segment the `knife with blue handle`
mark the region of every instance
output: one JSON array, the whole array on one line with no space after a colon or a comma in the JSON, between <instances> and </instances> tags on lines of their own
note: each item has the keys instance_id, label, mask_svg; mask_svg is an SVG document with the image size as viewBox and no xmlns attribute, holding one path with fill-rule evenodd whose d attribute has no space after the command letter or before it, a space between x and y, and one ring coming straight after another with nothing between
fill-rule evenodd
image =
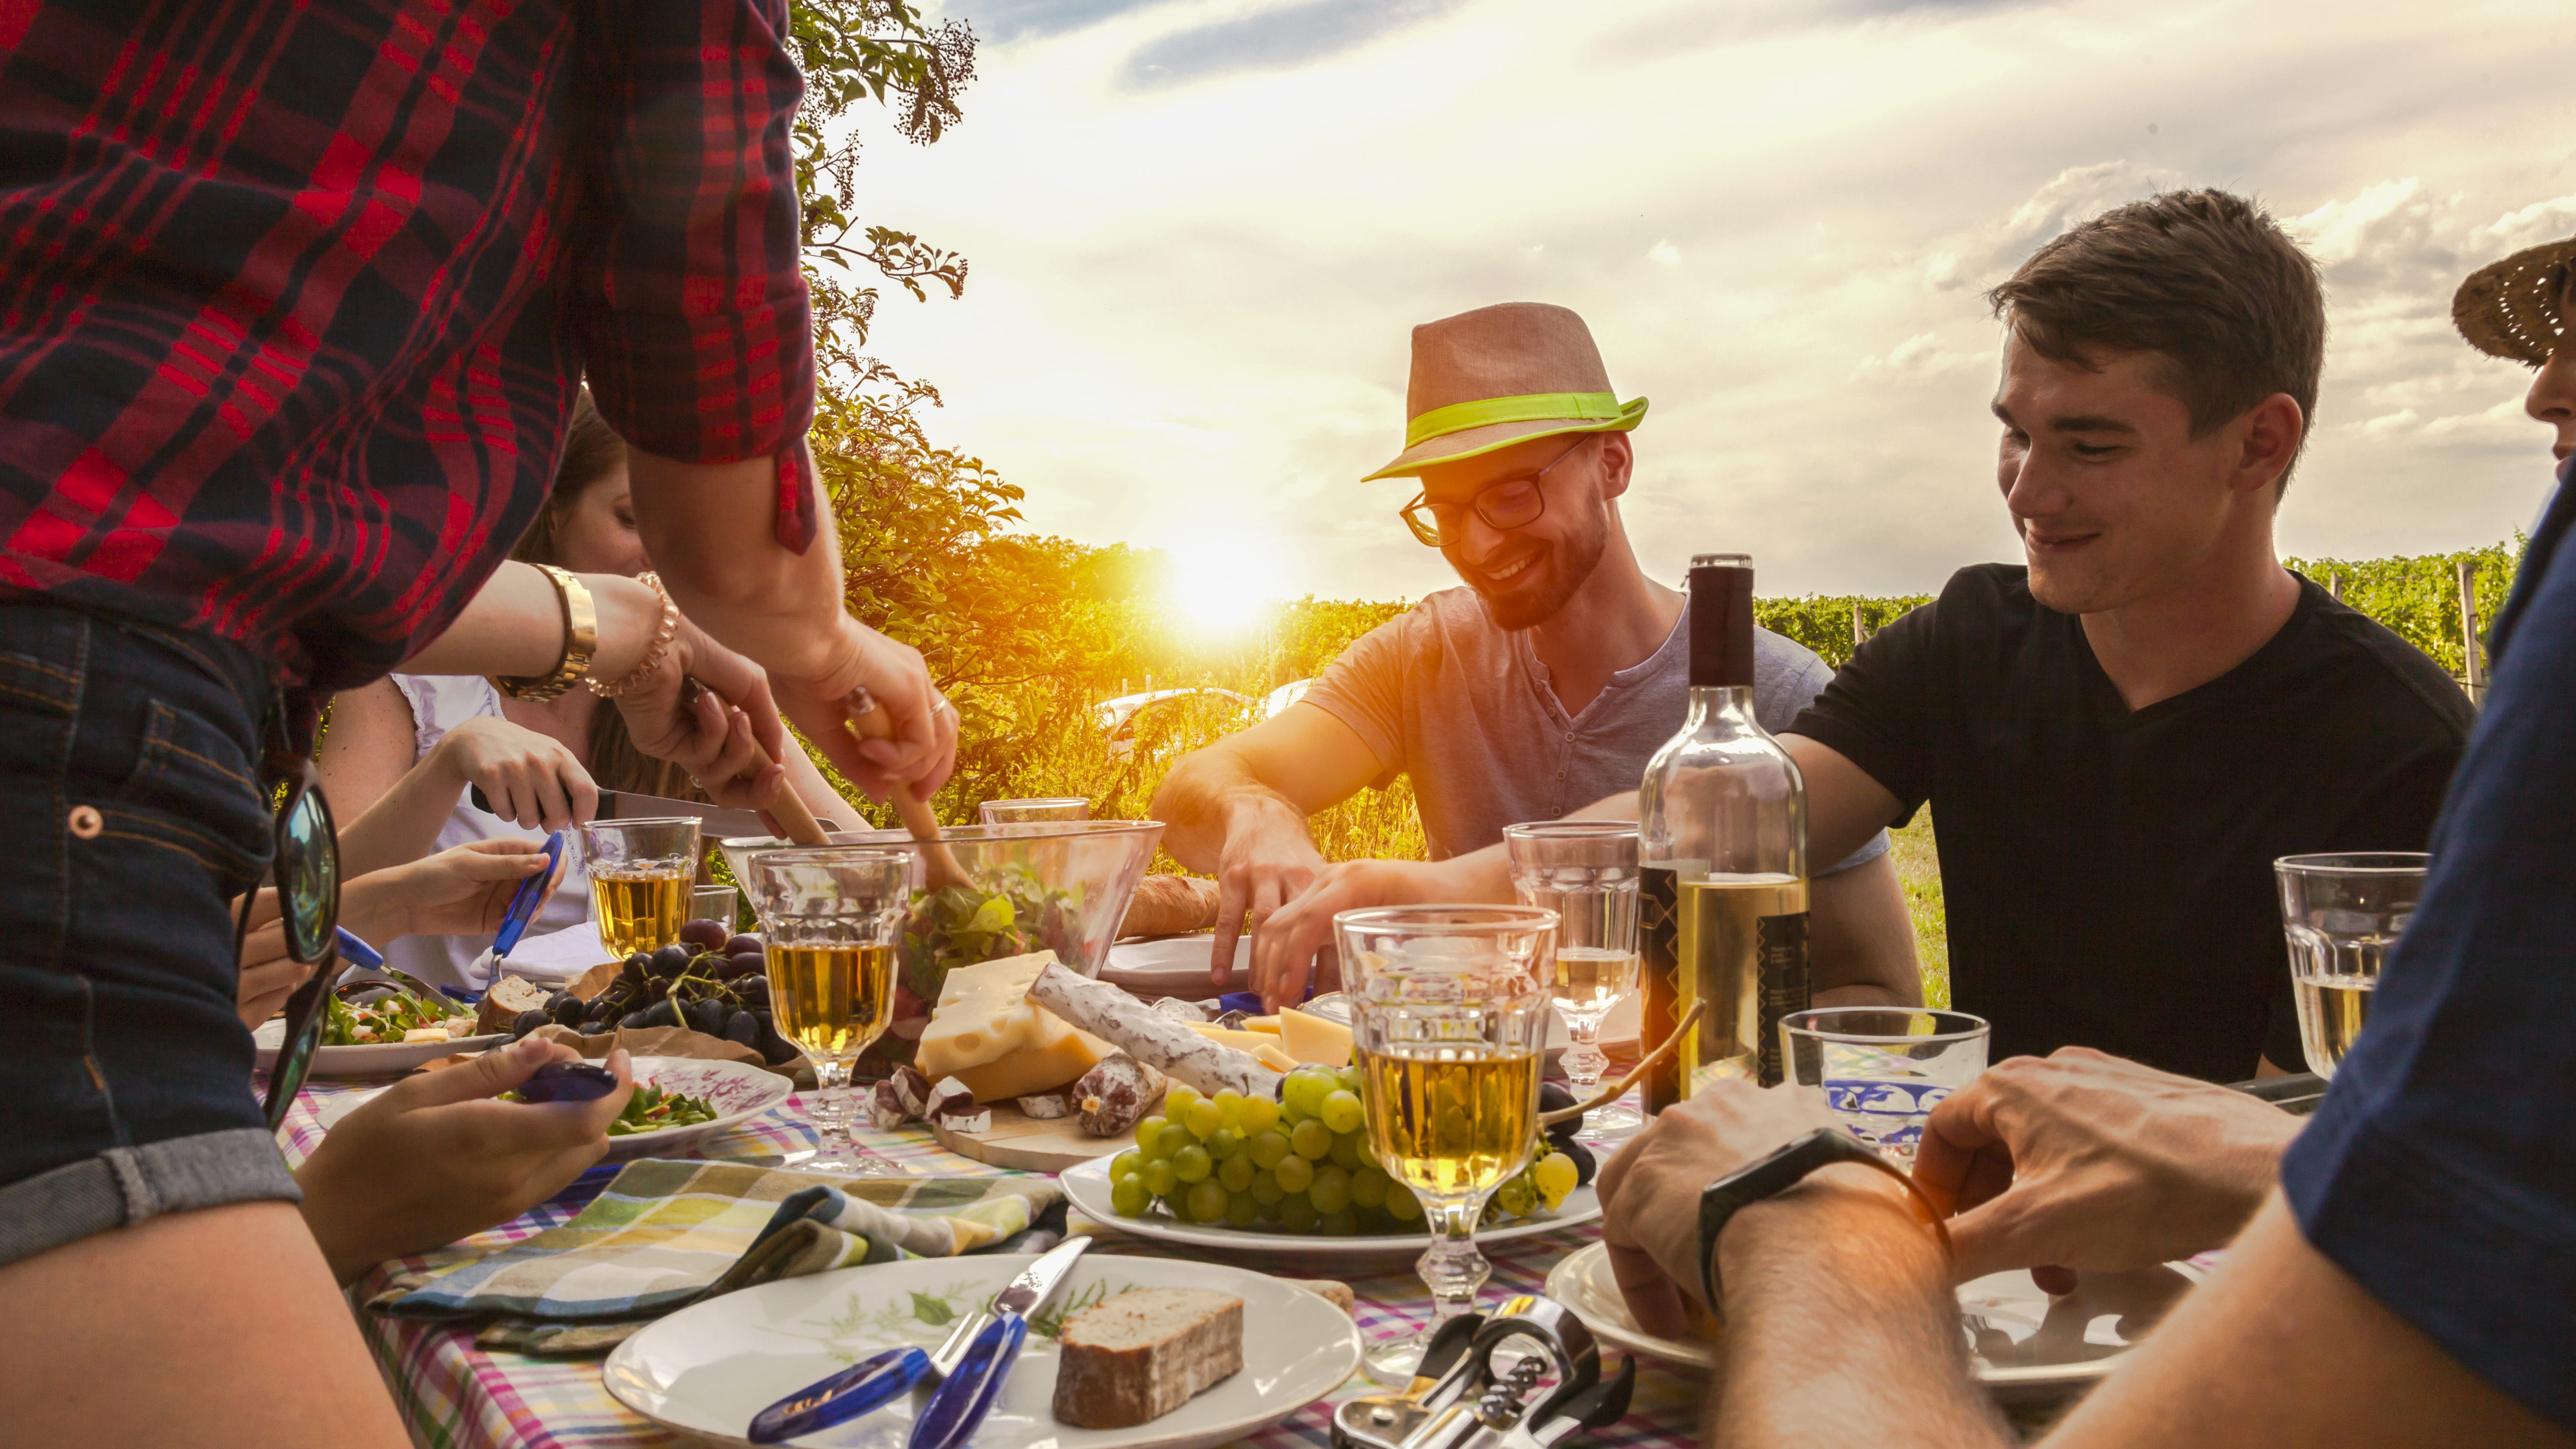
<instances>
[{"instance_id":1,"label":"knife with blue handle","mask_svg":"<svg viewBox=\"0 0 2576 1449\"><path fill-rule=\"evenodd\" d=\"M751 1421L746 1437L755 1444L772 1444L837 1425L879 1407L908 1392L920 1380L933 1374L932 1358L919 1347L887 1349L764 1409Z\"/></svg>"},{"instance_id":2,"label":"knife with blue handle","mask_svg":"<svg viewBox=\"0 0 2576 1449\"><path fill-rule=\"evenodd\" d=\"M910 1449L952 1448L965 1442L984 1419L1025 1342L1028 1316L1042 1309L1092 1239L1069 1238L1031 1264L997 1296L994 1307L962 1318L938 1350L925 1355L919 1348L887 1349L769 1406L753 1419L745 1437L757 1444L777 1443L837 1425L895 1400L926 1379L939 1384L914 1426ZM971 1386L963 1393L954 1392L961 1381ZM942 1426L931 1438L934 1420Z\"/></svg>"}]
</instances>

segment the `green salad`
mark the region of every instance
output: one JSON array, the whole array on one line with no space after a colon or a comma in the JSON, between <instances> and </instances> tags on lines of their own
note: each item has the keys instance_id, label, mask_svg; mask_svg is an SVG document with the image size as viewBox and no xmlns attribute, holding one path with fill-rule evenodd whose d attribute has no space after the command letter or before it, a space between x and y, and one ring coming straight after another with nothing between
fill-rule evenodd
<instances>
[{"instance_id":1,"label":"green salad","mask_svg":"<svg viewBox=\"0 0 2576 1449\"><path fill-rule=\"evenodd\" d=\"M676 1091L668 1092L653 1083L638 1084L619 1116L608 1125L605 1134L612 1137L638 1134L714 1121L720 1115L708 1100ZM513 1090L501 1094L499 1100L517 1102L526 1100L520 1092Z\"/></svg>"},{"instance_id":2,"label":"green salad","mask_svg":"<svg viewBox=\"0 0 2576 1449\"><path fill-rule=\"evenodd\" d=\"M442 1001L430 1001L408 990L397 990L391 995L363 1003L351 1003L336 995L328 998L321 1044L325 1046L377 1045L436 1038L457 1039L475 1035L475 1017Z\"/></svg>"},{"instance_id":3,"label":"green salad","mask_svg":"<svg viewBox=\"0 0 2576 1449\"><path fill-rule=\"evenodd\" d=\"M1073 959L1079 942L1078 919L1081 902L1076 892L1043 885L1029 867L1014 864L993 873L991 890L962 885L919 893L907 918L900 957L905 986L924 1003L937 1001L948 969L1045 949L1054 949L1060 958Z\"/></svg>"}]
</instances>

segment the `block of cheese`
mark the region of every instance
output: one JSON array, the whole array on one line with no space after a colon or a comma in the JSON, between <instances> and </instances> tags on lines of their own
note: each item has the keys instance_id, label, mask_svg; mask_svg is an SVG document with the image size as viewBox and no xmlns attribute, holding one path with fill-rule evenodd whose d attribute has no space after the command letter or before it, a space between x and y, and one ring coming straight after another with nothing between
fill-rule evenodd
<instances>
[{"instance_id":1,"label":"block of cheese","mask_svg":"<svg viewBox=\"0 0 2576 1449\"><path fill-rule=\"evenodd\" d=\"M1287 1054L1297 1062L1327 1065L1337 1069L1349 1065L1352 1057L1353 1033L1349 1026L1299 1010L1287 1009L1281 1012L1282 1044Z\"/></svg>"},{"instance_id":2,"label":"block of cheese","mask_svg":"<svg viewBox=\"0 0 2576 1449\"><path fill-rule=\"evenodd\" d=\"M1185 1022L1188 1028L1208 1038L1238 1050L1256 1054L1264 1046L1275 1048L1281 1046L1281 1038L1272 1035L1219 1027L1206 1022Z\"/></svg>"},{"instance_id":3,"label":"block of cheese","mask_svg":"<svg viewBox=\"0 0 2576 1449\"><path fill-rule=\"evenodd\" d=\"M977 1101L991 1103L1062 1087L1078 1079L1117 1050L1109 1044L1079 1031L1026 999L1030 983L1055 959L1051 951L953 968L942 983L941 998L917 1046L916 1065L931 1080L954 1077L974 1091Z\"/></svg>"}]
</instances>

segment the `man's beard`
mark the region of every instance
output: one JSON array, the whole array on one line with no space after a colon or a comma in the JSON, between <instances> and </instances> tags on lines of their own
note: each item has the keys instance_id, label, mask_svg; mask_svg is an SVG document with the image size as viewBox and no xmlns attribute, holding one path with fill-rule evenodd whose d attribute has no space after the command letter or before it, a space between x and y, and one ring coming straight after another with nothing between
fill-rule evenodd
<instances>
[{"instance_id":1,"label":"man's beard","mask_svg":"<svg viewBox=\"0 0 2576 1449\"><path fill-rule=\"evenodd\" d=\"M1607 513L1596 504L1591 528L1559 544L1551 544L1543 558L1528 571L1539 576L1534 582L1498 594L1475 576L1467 579L1485 600L1498 627L1510 632L1540 626L1555 617L1595 570L1606 550L1608 527Z\"/></svg>"}]
</instances>

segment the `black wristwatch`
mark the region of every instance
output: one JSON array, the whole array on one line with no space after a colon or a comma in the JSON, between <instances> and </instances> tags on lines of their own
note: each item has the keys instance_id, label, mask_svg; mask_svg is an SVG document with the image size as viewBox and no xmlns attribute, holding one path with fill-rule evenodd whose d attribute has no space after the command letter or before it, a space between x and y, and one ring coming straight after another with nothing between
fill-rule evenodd
<instances>
[{"instance_id":1,"label":"black wristwatch","mask_svg":"<svg viewBox=\"0 0 2576 1449\"><path fill-rule=\"evenodd\" d=\"M1719 1303L1714 1254L1724 1225L1743 1207L1780 1194L1822 1167L1845 1162L1862 1163L1892 1176L1906 1187L1919 1213L1939 1237L1945 1257L1950 1253L1949 1239L1939 1213L1908 1174L1840 1129L1821 1126L1704 1187L1699 1208L1698 1243L1706 1301L1713 1312Z\"/></svg>"}]
</instances>

